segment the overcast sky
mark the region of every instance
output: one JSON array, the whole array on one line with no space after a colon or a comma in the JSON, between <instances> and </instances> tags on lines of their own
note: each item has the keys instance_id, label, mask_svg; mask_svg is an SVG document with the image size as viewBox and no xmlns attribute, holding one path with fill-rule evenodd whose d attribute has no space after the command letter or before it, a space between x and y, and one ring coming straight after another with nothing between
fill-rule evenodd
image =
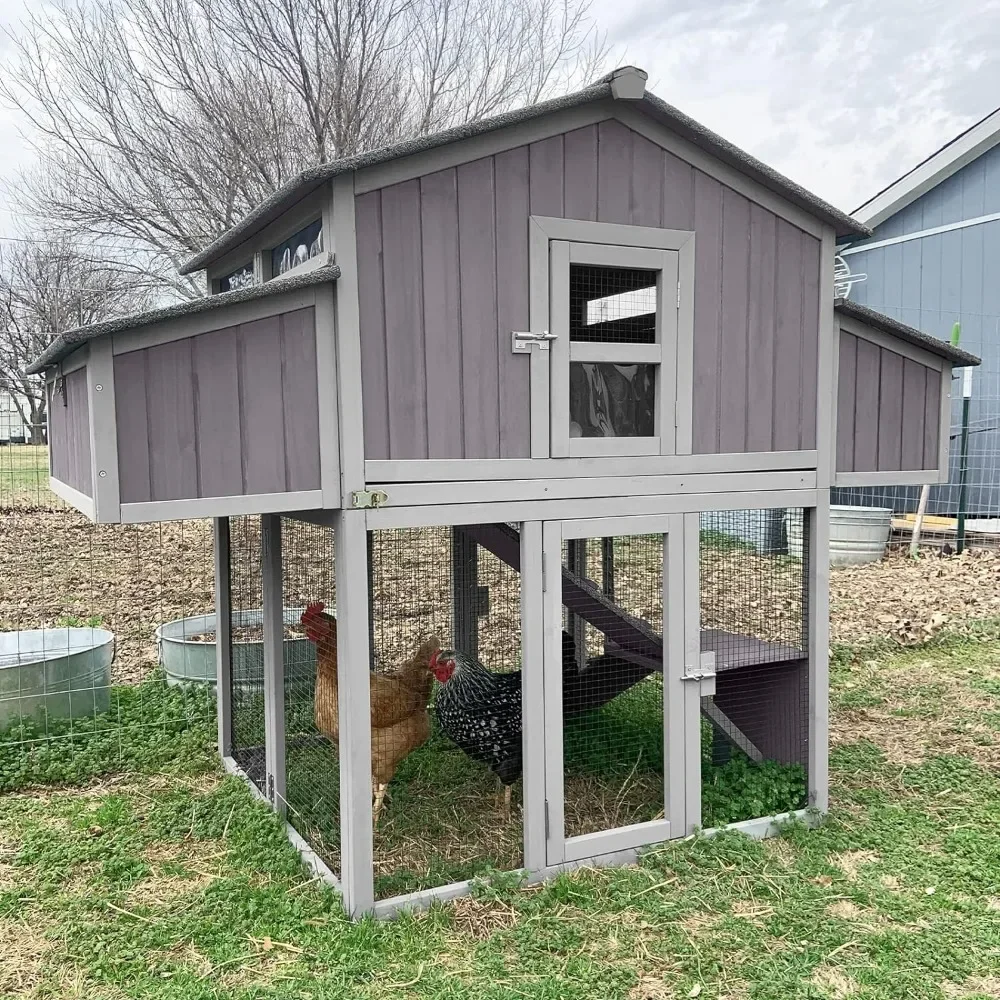
<instances>
[{"instance_id":1,"label":"overcast sky","mask_svg":"<svg viewBox=\"0 0 1000 1000\"><path fill-rule=\"evenodd\" d=\"M649 87L659 96L837 206L850 211L953 136L1000 105L1000 0L594 0L593 12L619 52L649 73ZM31 159L11 112L0 107L0 180ZM17 25L26 3L39 8L39 0L0 0L0 24ZM11 218L0 193L0 233L10 233Z\"/></svg>"}]
</instances>

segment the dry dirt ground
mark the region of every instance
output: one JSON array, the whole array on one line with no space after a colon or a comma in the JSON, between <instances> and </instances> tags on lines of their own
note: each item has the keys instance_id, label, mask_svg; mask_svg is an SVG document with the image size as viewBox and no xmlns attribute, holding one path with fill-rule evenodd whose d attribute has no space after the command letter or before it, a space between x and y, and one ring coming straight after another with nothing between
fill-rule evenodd
<instances>
[{"instance_id":1,"label":"dry dirt ground","mask_svg":"<svg viewBox=\"0 0 1000 1000\"><path fill-rule=\"evenodd\" d=\"M155 627L172 619L211 611L213 602L212 537L209 521L186 521L147 525L94 526L75 511L21 506L0 511L0 630L36 628L61 624L100 624L116 634L115 681L135 682L156 665ZM902 645L916 645L943 629L967 621L1000 617L1000 554L969 551L960 557L889 555L879 563L831 572L831 641L853 645L883 638ZM791 560L758 557L741 550L705 550L702 562L703 623L774 640L794 641L802 613L800 565ZM449 596L447 534L437 529L401 532L376 544L374 586L377 607L396 607L396 628L376 627L394 649L384 651L389 662L408 650L421 632L449 627L438 614ZM291 607L319 597L333 604L332 551L323 546L319 529L303 526L288 538L285 599ZM518 627L517 577L486 554L479 581L491 585L491 608L481 636L486 657L493 640L506 647ZM260 608L259 541L250 518L234 526L234 606ZM659 614L659 550L649 549L620 579L618 599L634 613L655 620Z\"/></svg>"}]
</instances>

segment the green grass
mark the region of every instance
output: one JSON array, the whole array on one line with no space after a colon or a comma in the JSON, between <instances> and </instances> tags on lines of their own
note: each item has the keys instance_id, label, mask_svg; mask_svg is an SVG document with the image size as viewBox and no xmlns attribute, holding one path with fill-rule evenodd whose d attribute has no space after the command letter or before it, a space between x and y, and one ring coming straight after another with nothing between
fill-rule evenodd
<instances>
[{"instance_id":1,"label":"green grass","mask_svg":"<svg viewBox=\"0 0 1000 1000\"><path fill-rule=\"evenodd\" d=\"M124 773L74 789L33 789L0 798L0 996L18 998L86 997L95 1000L202 998L428 998L657 1000L661 998L927 1000L996 997L1000 985L1000 753L988 738L1000 716L1000 641L950 636L925 649L893 654L838 655L833 666L833 808L819 830L790 825L779 840L760 843L732 834L655 848L630 868L582 871L537 887L521 887L505 877L482 883L473 897L389 922L346 922L335 895L305 874L274 817L238 783L211 770L211 752L188 747L190 728L173 733L195 771L156 765L155 753ZM458 796L470 775L453 760L439 762L434 741L404 762L391 808L400 822L430 785L447 773ZM737 758L722 766L736 792L756 781L759 794L795 794L795 775L752 772ZM566 740L573 775L586 778L596 763L618 775L627 764L602 749L589 759L584 741ZM640 704L614 723L634 724Z\"/></svg>"},{"instance_id":2,"label":"green grass","mask_svg":"<svg viewBox=\"0 0 1000 1000\"><path fill-rule=\"evenodd\" d=\"M61 503L48 488L49 476L47 446L14 445L0 447L0 508L11 505L52 507Z\"/></svg>"}]
</instances>

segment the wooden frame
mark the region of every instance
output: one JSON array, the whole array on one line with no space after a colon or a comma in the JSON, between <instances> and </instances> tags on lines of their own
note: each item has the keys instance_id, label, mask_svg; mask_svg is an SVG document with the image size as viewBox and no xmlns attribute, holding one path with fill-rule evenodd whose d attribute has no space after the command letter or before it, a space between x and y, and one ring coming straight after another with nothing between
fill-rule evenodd
<instances>
[{"instance_id":1,"label":"wooden frame","mask_svg":"<svg viewBox=\"0 0 1000 1000\"><path fill-rule=\"evenodd\" d=\"M692 445L694 302L694 232L585 221L533 215L529 218L530 321L531 331L550 330L557 334L550 350L532 347L530 377L531 419L531 458L540 459L609 458L690 454ZM606 357L599 345L569 344L568 271L572 262L653 268L662 272L657 286L659 363L657 424L659 432L655 438L569 438L568 365L579 356L579 360L613 360L624 355L641 359L653 353L619 345L608 346ZM670 316L672 338L659 327L665 316ZM650 251L676 251L676 261ZM671 288L677 283L677 307L673 309ZM566 433L562 433L564 413Z\"/></svg>"},{"instance_id":2,"label":"wooden frame","mask_svg":"<svg viewBox=\"0 0 1000 1000\"><path fill-rule=\"evenodd\" d=\"M551 333L555 334L551 352L551 456L556 457L592 457L606 455L672 454L674 450L674 421L676 409L676 366L679 302L674 306L671 291L678 283L679 264L676 253L670 251L552 240L550 244L552 271L550 290ZM657 272L656 293L655 344L637 345L609 343L573 343L570 339L571 318L569 314L570 270L573 264L649 269ZM657 432L653 437L571 438L569 390L571 365L580 362L619 362L625 364L653 364L657 366L654 423Z\"/></svg>"},{"instance_id":3,"label":"wooden frame","mask_svg":"<svg viewBox=\"0 0 1000 1000\"><path fill-rule=\"evenodd\" d=\"M350 507L350 496L353 491L365 489L363 425L364 421L361 380L361 343L355 215L355 174L349 173L335 178L332 189L332 204L331 241L341 272L335 291L335 315L339 427L355 429L352 433L339 434L340 462L339 506Z\"/></svg>"},{"instance_id":4,"label":"wooden frame","mask_svg":"<svg viewBox=\"0 0 1000 1000\"><path fill-rule=\"evenodd\" d=\"M443 489L451 503L494 503L510 501L592 499L602 497L630 497L657 495L681 495L698 493L798 489L811 489L817 486L817 473L813 470L733 473L695 473L688 475L593 477L546 479L507 480L499 482L482 481L439 483L372 483L370 488L384 491L387 497L382 509L441 503Z\"/></svg>"},{"instance_id":5,"label":"wooden frame","mask_svg":"<svg viewBox=\"0 0 1000 1000\"><path fill-rule=\"evenodd\" d=\"M377 460L365 462L365 478L370 483L473 481L495 481L572 478L578 477L670 475L808 470L816 469L820 453L814 450L799 451L740 453L575 459L501 459L479 460L457 459L429 460ZM547 357L548 352L532 352L532 364L536 357Z\"/></svg>"},{"instance_id":6,"label":"wooden frame","mask_svg":"<svg viewBox=\"0 0 1000 1000\"><path fill-rule=\"evenodd\" d=\"M252 494L218 497L126 503L120 505L121 523L137 523L209 517L280 513L323 506L323 490L310 490L265 494Z\"/></svg>"},{"instance_id":7,"label":"wooden frame","mask_svg":"<svg viewBox=\"0 0 1000 1000\"><path fill-rule=\"evenodd\" d=\"M682 713L683 692L684 631L677 629L676 606L682 606L689 582L684 575L682 518L676 514L645 517L604 517L543 522L543 590L545 643L544 672L545 732L545 823L547 831L546 863L551 866L677 838L683 828L683 791L693 776L686 768L685 727L675 728ZM562 695L562 588L549 582L562 580L562 541L600 537L615 537L637 533L663 534L662 600L663 616L663 726L672 735L664 740L664 773L663 796L664 819L568 838L564 829L564 773Z\"/></svg>"},{"instance_id":8,"label":"wooden frame","mask_svg":"<svg viewBox=\"0 0 1000 1000\"><path fill-rule=\"evenodd\" d=\"M829 479L826 483L822 470L818 485L821 489L830 484L837 487L910 486L930 484L947 484L949 480L950 437L952 414L952 388L954 369L949 360L908 342L885 333L853 318L834 314L832 325L834 348L828 361L833 381L832 398L827 402L820 391L818 402L818 416L823 422L817 424L818 455L823 456L821 428L829 418L832 431L827 451L829 458ZM935 469L867 471L838 471L836 438L838 421L839 349L842 334L848 334L939 373L941 379L938 420L938 461ZM821 380L826 369L821 364L820 371Z\"/></svg>"},{"instance_id":9,"label":"wooden frame","mask_svg":"<svg viewBox=\"0 0 1000 1000\"><path fill-rule=\"evenodd\" d=\"M49 475L48 487L57 496L71 506L78 510L91 520L96 522L96 505L92 498Z\"/></svg>"},{"instance_id":10,"label":"wooden frame","mask_svg":"<svg viewBox=\"0 0 1000 1000\"><path fill-rule=\"evenodd\" d=\"M338 654L341 851L341 885L346 911L356 917L371 911L374 905L371 731L369 666L370 662L368 588L357 582L367 580L368 554L365 511L341 510L334 513L336 586L337 592L337 650Z\"/></svg>"},{"instance_id":11,"label":"wooden frame","mask_svg":"<svg viewBox=\"0 0 1000 1000\"><path fill-rule=\"evenodd\" d=\"M222 758L230 757L232 748L231 675L231 630L228 624L231 619L231 572L230 521L228 517L217 517L213 522L214 601L216 619L216 693L219 753Z\"/></svg>"},{"instance_id":12,"label":"wooden frame","mask_svg":"<svg viewBox=\"0 0 1000 1000\"><path fill-rule=\"evenodd\" d=\"M263 621L263 679L265 710L265 752L267 797L273 809L284 819L286 812L285 782L286 778L283 641L284 637L281 519L277 514L266 514L261 517L261 569Z\"/></svg>"},{"instance_id":13,"label":"wooden frame","mask_svg":"<svg viewBox=\"0 0 1000 1000\"><path fill-rule=\"evenodd\" d=\"M826 813L829 806L829 592L830 566L830 513L829 490L818 491L816 506L804 511L804 527L808 558L807 592L808 596L808 802L810 807Z\"/></svg>"},{"instance_id":14,"label":"wooden frame","mask_svg":"<svg viewBox=\"0 0 1000 1000\"><path fill-rule=\"evenodd\" d=\"M95 519L100 523L117 523L120 519L120 502L116 414L115 407L115 384L111 341L108 337L92 342L87 368L92 472L92 486L95 508Z\"/></svg>"}]
</instances>

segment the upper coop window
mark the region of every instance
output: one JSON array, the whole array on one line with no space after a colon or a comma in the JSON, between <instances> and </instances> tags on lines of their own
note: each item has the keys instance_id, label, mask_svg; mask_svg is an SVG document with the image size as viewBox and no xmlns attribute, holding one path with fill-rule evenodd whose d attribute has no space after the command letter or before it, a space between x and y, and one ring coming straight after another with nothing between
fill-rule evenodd
<instances>
[{"instance_id":1,"label":"upper coop window","mask_svg":"<svg viewBox=\"0 0 1000 1000\"><path fill-rule=\"evenodd\" d=\"M554 456L644 455L674 452L673 420L677 326L676 293L679 255L673 251L552 241L553 377L552 443Z\"/></svg>"},{"instance_id":2,"label":"upper coop window","mask_svg":"<svg viewBox=\"0 0 1000 1000\"><path fill-rule=\"evenodd\" d=\"M323 252L324 246L322 220L316 219L271 250L271 277L277 277L303 265Z\"/></svg>"},{"instance_id":3,"label":"upper coop window","mask_svg":"<svg viewBox=\"0 0 1000 1000\"><path fill-rule=\"evenodd\" d=\"M253 261L250 260L232 272L219 279L218 291L222 293L252 286L256 283Z\"/></svg>"}]
</instances>

